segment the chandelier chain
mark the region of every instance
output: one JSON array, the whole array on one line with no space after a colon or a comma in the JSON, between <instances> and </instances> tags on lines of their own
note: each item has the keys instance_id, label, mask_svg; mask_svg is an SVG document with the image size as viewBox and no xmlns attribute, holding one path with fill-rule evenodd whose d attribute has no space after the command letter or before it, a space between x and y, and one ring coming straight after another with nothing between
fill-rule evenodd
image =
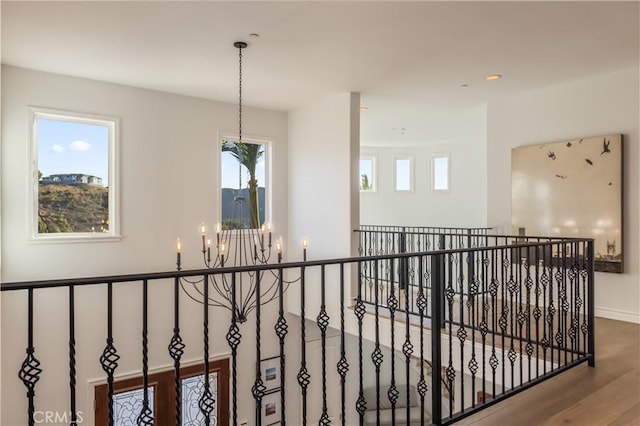
<instances>
[{"instance_id":1,"label":"chandelier chain","mask_svg":"<svg viewBox=\"0 0 640 426\"><path fill-rule=\"evenodd\" d=\"M239 47L239 142L242 143L242 47Z\"/></svg>"}]
</instances>

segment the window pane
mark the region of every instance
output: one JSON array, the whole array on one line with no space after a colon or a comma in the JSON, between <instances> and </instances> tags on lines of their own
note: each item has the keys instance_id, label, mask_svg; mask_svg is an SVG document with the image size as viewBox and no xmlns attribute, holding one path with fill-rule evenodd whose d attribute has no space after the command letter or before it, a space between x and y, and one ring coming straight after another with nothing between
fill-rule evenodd
<instances>
[{"instance_id":1,"label":"window pane","mask_svg":"<svg viewBox=\"0 0 640 426\"><path fill-rule=\"evenodd\" d=\"M143 389L137 389L135 390L114 394L113 401L114 424L118 426L136 426L137 424L136 420L140 414L143 406L143 398L144 394ZM154 387L149 387L148 391L149 407L153 416L154 410L153 404L154 400Z\"/></svg>"},{"instance_id":2,"label":"window pane","mask_svg":"<svg viewBox=\"0 0 640 426\"><path fill-rule=\"evenodd\" d=\"M449 157L433 157L433 190L449 190L449 174L448 165Z\"/></svg>"},{"instance_id":3,"label":"window pane","mask_svg":"<svg viewBox=\"0 0 640 426\"><path fill-rule=\"evenodd\" d=\"M370 158L360 158L360 190L365 191L371 191L375 189L374 174L374 160Z\"/></svg>"},{"instance_id":4,"label":"window pane","mask_svg":"<svg viewBox=\"0 0 640 426\"><path fill-rule=\"evenodd\" d=\"M109 232L109 152L110 128L106 125L42 118L36 118L38 182L38 233L68 233Z\"/></svg>"},{"instance_id":5,"label":"window pane","mask_svg":"<svg viewBox=\"0 0 640 426\"><path fill-rule=\"evenodd\" d=\"M266 186L266 145L246 142L240 143L229 140L225 140L220 143L222 148L221 159L221 215L223 229L236 229L259 228L261 224L265 222Z\"/></svg>"},{"instance_id":6,"label":"window pane","mask_svg":"<svg viewBox=\"0 0 640 426\"><path fill-rule=\"evenodd\" d=\"M203 393L204 387L204 375L200 375L182 379L182 426L201 426L204 422L204 417L199 407L199 401ZM209 376L210 389L215 402L212 413L210 425L217 425L217 373L211 373Z\"/></svg>"},{"instance_id":7,"label":"window pane","mask_svg":"<svg viewBox=\"0 0 640 426\"><path fill-rule=\"evenodd\" d=\"M411 191L411 159L396 159L396 191Z\"/></svg>"}]
</instances>

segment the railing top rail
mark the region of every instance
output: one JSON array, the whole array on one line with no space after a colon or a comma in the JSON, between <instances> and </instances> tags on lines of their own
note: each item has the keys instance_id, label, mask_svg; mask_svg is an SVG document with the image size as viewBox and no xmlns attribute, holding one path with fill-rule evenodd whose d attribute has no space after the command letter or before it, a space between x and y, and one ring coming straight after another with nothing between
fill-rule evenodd
<instances>
[{"instance_id":1,"label":"railing top rail","mask_svg":"<svg viewBox=\"0 0 640 426\"><path fill-rule=\"evenodd\" d=\"M208 269L199 269L119 275L92 277L54 279L50 280L22 281L0 283L0 292L9 291L46 288L93 285L113 283L137 282L147 280L154 280L209 275L228 274L272 270L284 270L307 267L356 263L393 259L397 259L471 252L480 252L496 250L523 249L530 247L538 247L553 246L565 243L594 242L592 238L573 238L554 241L534 242L524 242L486 247L434 250L408 253L350 257L329 259L266 264Z\"/></svg>"},{"instance_id":2,"label":"railing top rail","mask_svg":"<svg viewBox=\"0 0 640 426\"><path fill-rule=\"evenodd\" d=\"M472 235L465 234L441 232L428 232L404 231L398 230L392 231L361 229L354 229L353 233L373 233L375 232L383 234L398 234L400 233L410 235L434 235L443 236L464 237L468 236L486 238L526 240L545 240L549 242L554 242L567 241L569 242L586 240L590 238L576 237L564 237L560 236L556 237L531 235L494 234L470 234ZM493 228L485 228L489 230Z\"/></svg>"}]
</instances>

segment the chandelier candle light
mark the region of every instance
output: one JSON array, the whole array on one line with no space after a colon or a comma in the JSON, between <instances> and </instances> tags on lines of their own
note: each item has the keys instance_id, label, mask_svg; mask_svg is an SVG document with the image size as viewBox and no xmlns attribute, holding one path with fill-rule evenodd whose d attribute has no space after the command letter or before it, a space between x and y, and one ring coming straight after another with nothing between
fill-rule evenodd
<instances>
[{"instance_id":1,"label":"chandelier candle light","mask_svg":"<svg viewBox=\"0 0 640 426\"><path fill-rule=\"evenodd\" d=\"M231 274L217 273L206 276L201 279L191 280L184 277L180 277L180 284L185 293L193 300L202 304L206 303L210 306L224 307L234 314L239 323L245 323L250 312L257 308L258 303L264 305L275 299L288 288L289 284L298 281L300 277L292 281L283 280L282 271L270 270L248 271ZM226 266L243 267L270 263L272 248L276 251L278 264L282 262L283 254L283 244L281 238L276 239L274 245L272 238L272 225L266 221L259 228L246 224L243 218L249 217L246 197L239 193L232 200L233 217L241 220L234 222L242 224L234 229L217 222L215 229L215 258L211 254L212 239L207 234L207 227L204 222L199 226L204 267L212 270ZM226 142L243 148L242 133L242 50L248 46L245 42L236 42L233 46L239 49L239 136L237 142ZM179 272L182 268L182 240L176 239L176 267ZM303 259L306 263L308 242L305 237L302 242ZM205 291L204 285L210 285L214 291ZM284 286L278 291L279 282ZM232 286L235 291L235 297L233 297Z\"/></svg>"}]
</instances>

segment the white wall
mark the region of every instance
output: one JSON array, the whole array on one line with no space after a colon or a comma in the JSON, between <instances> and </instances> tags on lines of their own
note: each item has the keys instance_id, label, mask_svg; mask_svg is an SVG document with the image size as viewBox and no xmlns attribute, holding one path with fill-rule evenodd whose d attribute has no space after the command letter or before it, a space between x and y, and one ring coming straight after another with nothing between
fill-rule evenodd
<instances>
[{"instance_id":1,"label":"white wall","mask_svg":"<svg viewBox=\"0 0 640 426\"><path fill-rule=\"evenodd\" d=\"M387 147L367 146L367 140L362 141L361 156L372 156L376 158L377 188L375 192L360 192L360 220L362 224L375 225L399 225L457 227L486 227L486 106L482 105L476 107L460 109L449 117L451 124L449 139L418 146L402 146L400 141L391 141ZM435 153L450 153L450 192L439 191L435 192L431 190L431 156ZM413 156L414 178L414 189L410 192L395 192L395 157ZM432 140L429 134L424 134L425 140Z\"/></svg>"},{"instance_id":2,"label":"white wall","mask_svg":"<svg viewBox=\"0 0 640 426\"><path fill-rule=\"evenodd\" d=\"M237 109L236 105L3 66L2 73L2 281L11 281L172 270L175 262L174 241L180 235L185 245L183 260L185 268L200 267L198 226L204 220L213 224L217 214L217 132L234 132L237 127ZM27 109L29 105L116 116L121 118L121 241L108 243L34 244L27 241L29 170L28 164ZM35 296L35 345L44 373L36 388L37 410L68 411L67 293L55 290L38 290ZM106 291L104 286L77 289L76 304L76 336L78 356L78 409L83 411L86 424L93 424L91 380L106 377L98 362L106 337ZM2 425L24 425L26 411L25 389L17 376L26 348L26 292L2 293ZM287 114L246 107L243 126L246 133L273 140L273 214L276 232L287 238ZM115 285L114 296L115 314L114 325L115 345L122 356L116 375L141 371L141 286L137 284ZM166 281L150 283L149 350L151 368L170 367L173 363L166 350L172 330L172 284ZM183 337L187 346L183 362L202 360L202 306L182 296L181 316ZM224 337L229 327L227 311L210 308L211 355L219 358L230 351ZM277 304L270 304L263 312L263 357L277 355L277 342L273 329ZM240 365L255 365L254 322L241 325ZM254 369L240 368L239 384L241 395L250 395ZM253 407L247 406L238 419L253 422ZM295 335L296 324L290 324L291 334Z\"/></svg>"},{"instance_id":3,"label":"white wall","mask_svg":"<svg viewBox=\"0 0 640 426\"><path fill-rule=\"evenodd\" d=\"M640 323L640 287L639 170L640 166L639 131L639 67L634 67L612 73L574 81L494 101L488 104L487 170L488 184L487 214L488 224L506 232L510 230L511 183L510 166L512 148L542 142L553 142L567 139L618 133L624 134L624 246L625 274L596 273L596 315Z\"/></svg>"}]
</instances>

